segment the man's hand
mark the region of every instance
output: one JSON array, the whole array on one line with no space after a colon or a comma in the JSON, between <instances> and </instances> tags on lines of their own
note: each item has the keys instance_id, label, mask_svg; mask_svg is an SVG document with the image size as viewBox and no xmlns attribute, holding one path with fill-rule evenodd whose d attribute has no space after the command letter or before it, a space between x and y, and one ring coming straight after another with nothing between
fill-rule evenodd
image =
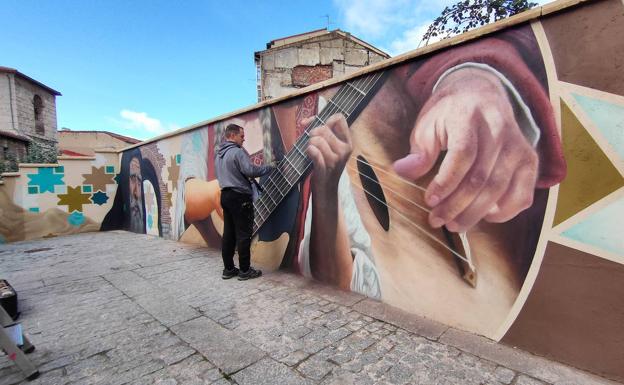
<instances>
[{"instance_id":1,"label":"man's hand","mask_svg":"<svg viewBox=\"0 0 624 385\"><path fill-rule=\"evenodd\" d=\"M311 130L309 144L306 150L307 155L311 158L314 164L313 185L335 194L337 190L338 182L350 155L352 151L351 137L348 125L343 115L339 114L335 114L330 117L325 124ZM312 118L305 124L309 124Z\"/></svg>"},{"instance_id":2,"label":"man's hand","mask_svg":"<svg viewBox=\"0 0 624 385\"><path fill-rule=\"evenodd\" d=\"M512 218L532 204L538 169L538 158L536 152L525 139L515 120L514 113L505 89L496 76L484 70L473 68L464 68L451 73L445 78L422 108L410 136L410 154L394 163L397 173L407 179L414 180L424 175L432 168L442 151L447 150L446 155L437 173L425 192L425 200L432 209L429 218L430 225L437 228L445 225L450 231L459 232L466 231L482 219L492 222L504 222Z\"/></svg>"}]
</instances>

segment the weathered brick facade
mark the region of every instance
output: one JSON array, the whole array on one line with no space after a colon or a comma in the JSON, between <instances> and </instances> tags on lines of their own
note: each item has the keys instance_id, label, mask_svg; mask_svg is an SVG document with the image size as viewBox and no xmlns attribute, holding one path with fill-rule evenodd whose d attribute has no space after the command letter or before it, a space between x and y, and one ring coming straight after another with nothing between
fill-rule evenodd
<instances>
[{"instance_id":1,"label":"weathered brick facade","mask_svg":"<svg viewBox=\"0 0 624 385\"><path fill-rule=\"evenodd\" d=\"M267 44L267 50L254 53L258 71L258 101L274 98L289 94L297 89L325 80L350 74L366 66L380 61L389 58L388 54L349 34L339 30L330 31L324 30L320 30L276 40Z\"/></svg>"}]
</instances>

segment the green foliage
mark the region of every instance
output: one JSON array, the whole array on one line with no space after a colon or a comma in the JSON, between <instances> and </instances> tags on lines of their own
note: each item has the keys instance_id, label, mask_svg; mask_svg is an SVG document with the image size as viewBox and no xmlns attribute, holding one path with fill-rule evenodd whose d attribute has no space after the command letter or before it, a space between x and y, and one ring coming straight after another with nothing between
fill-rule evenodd
<instances>
[{"instance_id":1,"label":"green foliage","mask_svg":"<svg viewBox=\"0 0 624 385\"><path fill-rule=\"evenodd\" d=\"M30 144L28 148L28 153L23 163L56 163L58 154L56 148L44 146L37 142L33 140Z\"/></svg>"},{"instance_id":2,"label":"green foliage","mask_svg":"<svg viewBox=\"0 0 624 385\"><path fill-rule=\"evenodd\" d=\"M445 7L441 14L434 20L425 33L421 42L427 45L430 39L434 37L440 36L445 39L491 22L497 21L527 10L538 4L525 0L463 0L454 5Z\"/></svg>"},{"instance_id":3,"label":"green foliage","mask_svg":"<svg viewBox=\"0 0 624 385\"><path fill-rule=\"evenodd\" d=\"M14 172L18 170L18 163L16 155L13 153L8 153L5 160L1 162L0 163L0 174L6 172Z\"/></svg>"}]
</instances>

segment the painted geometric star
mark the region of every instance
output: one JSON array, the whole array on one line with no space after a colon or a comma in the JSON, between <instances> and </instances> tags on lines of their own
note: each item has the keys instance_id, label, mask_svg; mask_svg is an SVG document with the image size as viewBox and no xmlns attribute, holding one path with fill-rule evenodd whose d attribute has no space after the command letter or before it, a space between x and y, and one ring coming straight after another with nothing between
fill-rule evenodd
<instances>
[{"instance_id":1,"label":"painted geometric star","mask_svg":"<svg viewBox=\"0 0 624 385\"><path fill-rule=\"evenodd\" d=\"M49 192L54 193L54 189L55 185L62 185L66 184L63 181L64 173L56 173L54 168L48 167L42 167L38 169L38 174L26 174L30 180L28 183L29 186L38 186L39 190L39 194L48 191Z\"/></svg>"},{"instance_id":2,"label":"painted geometric star","mask_svg":"<svg viewBox=\"0 0 624 385\"><path fill-rule=\"evenodd\" d=\"M102 192L103 191L99 191L95 193L94 193L90 200L95 204L100 205L100 206L104 204L108 201L109 198L106 193Z\"/></svg>"},{"instance_id":3,"label":"painted geometric star","mask_svg":"<svg viewBox=\"0 0 624 385\"><path fill-rule=\"evenodd\" d=\"M84 178L83 184L88 185L93 185L93 191L101 190L99 191L106 191L106 184L115 184L112 174L106 174L104 166L100 167L96 167L92 166L92 170L91 174L81 174Z\"/></svg>"},{"instance_id":4,"label":"painted geometric star","mask_svg":"<svg viewBox=\"0 0 624 385\"><path fill-rule=\"evenodd\" d=\"M177 156L173 155L175 156L171 156L171 166L168 167L169 181L171 181L173 186L176 186L179 176L180 167L177 161Z\"/></svg>"},{"instance_id":5,"label":"painted geometric star","mask_svg":"<svg viewBox=\"0 0 624 385\"><path fill-rule=\"evenodd\" d=\"M81 186L72 187L67 185L67 194L58 194L59 201L57 205L68 205L68 212L77 211L83 212L82 205L85 204L91 204L91 194L83 194L81 191Z\"/></svg>"},{"instance_id":6,"label":"painted geometric star","mask_svg":"<svg viewBox=\"0 0 624 385\"><path fill-rule=\"evenodd\" d=\"M147 211L149 212L152 210L153 202L155 196L154 195L153 188L152 190L151 185L150 183L149 187L145 188L144 195L144 199Z\"/></svg>"}]
</instances>

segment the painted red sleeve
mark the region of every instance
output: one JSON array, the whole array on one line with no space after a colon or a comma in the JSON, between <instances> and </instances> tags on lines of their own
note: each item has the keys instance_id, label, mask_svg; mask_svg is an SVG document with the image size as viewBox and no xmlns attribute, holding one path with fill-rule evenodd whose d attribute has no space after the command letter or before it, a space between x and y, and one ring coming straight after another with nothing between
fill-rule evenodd
<instances>
[{"instance_id":1,"label":"painted red sleeve","mask_svg":"<svg viewBox=\"0 0 624 385\"><path fill-rule=\"evenodd\" d=\"M429 97L436 82L445 71L462 63L471 62L487 64L502 73L514 86L530 109L537 124L541 131L541 135L538 145L538 151L540 163L539 175L537 183L537 188L546 188L558 183L565 177L566 167L552 107L548 96L544 88L531 71L516 48L509 42L495 38L486 38L481 40L449 49L427 59L412 73L406 79L406 89L418 108L422 107ZM540 54L535 51L534 55Z\"/></svg>"}]
</instances>

